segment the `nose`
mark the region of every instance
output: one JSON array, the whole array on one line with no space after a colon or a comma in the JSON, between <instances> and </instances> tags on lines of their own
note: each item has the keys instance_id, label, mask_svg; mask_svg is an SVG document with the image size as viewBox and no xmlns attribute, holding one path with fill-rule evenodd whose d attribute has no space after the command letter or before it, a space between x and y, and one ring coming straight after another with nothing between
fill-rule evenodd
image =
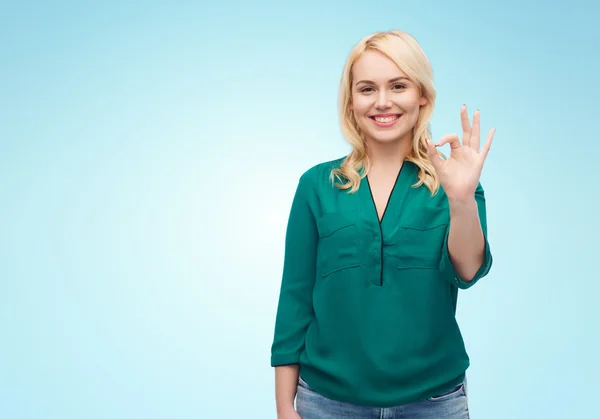
<instances>
[{"instance_id":1,"label":"nose","mask_svg":"<svg viewBox=\"0 0 600 419\"><path fill-rule=\"evenodd\" d=\"M386 89L381 89L378 94L377 97L376 103L375 105L378 110L386 109L390 107L391 107L391 102L388 98Z\"/></svg>"}]
</instances>

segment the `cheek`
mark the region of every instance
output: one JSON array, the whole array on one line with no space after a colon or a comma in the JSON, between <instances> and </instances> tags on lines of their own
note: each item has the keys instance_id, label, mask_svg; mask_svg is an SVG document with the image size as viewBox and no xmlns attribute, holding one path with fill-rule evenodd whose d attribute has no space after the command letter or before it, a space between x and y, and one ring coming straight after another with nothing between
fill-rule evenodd
<instances>
[{"instance_id":1,"label":"cheek","mask_svg":"<svg viewBox=\"0 0 600 419\"><path fill-rule=\"evenodd\" d=\"M414 94L410 94L403 97L399 103L405 110L412 112L416 111L420 108L418 95Z\"/></svg>"},{"instance_id":2,"label":"cheek","mask_svg":"<svg viewBox=\"0 0 600 419\"><path fill-rule=\"evenodd\" d=\"M359 96L357 96L353 98L353 111L357 117L362 116L363 116L367 113L371 106L369 99Z\"/></svg>"},{"instance_id":3,"label":"cheek","mask_svg":"<svg viewBox=\"0 0 600 419\"><path fill-rule=\"evenodd\" d=\"M367 128L366 122L365 120L365 116L368 112L370 108L365 105L364 101L357 100L359 101L354 102L352 108L352 112L355 120L358 125L363 129Z\"/></svg>"}]
</instances>

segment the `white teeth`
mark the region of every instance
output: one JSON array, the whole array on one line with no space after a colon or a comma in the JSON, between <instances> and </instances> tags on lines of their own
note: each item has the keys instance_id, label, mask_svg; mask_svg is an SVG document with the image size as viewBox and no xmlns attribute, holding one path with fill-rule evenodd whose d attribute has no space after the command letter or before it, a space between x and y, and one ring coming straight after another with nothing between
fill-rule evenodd
<instances>
[{"instance_id":1,"label":"white teeth","mask_svg":"<svg viewBox=\"0 0 600 419\"><path fill-rule=\"evenodd\" d=\"M386 123L391 122L397 119L399 117L395 116L392 116L394 117L375 117L375 120L379 122Z\"/></svg>"}]
</instances>

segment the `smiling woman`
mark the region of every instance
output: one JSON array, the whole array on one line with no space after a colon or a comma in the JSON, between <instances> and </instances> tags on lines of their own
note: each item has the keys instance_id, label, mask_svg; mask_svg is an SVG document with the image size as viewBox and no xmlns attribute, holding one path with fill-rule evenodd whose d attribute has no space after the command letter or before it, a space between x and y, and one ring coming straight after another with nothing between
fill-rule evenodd
<instances>
[{"instance_id":1,"label":"smiling woman","mask_svg":"<svg viewBox=\"0 0 600 419\"><path fill-rule=\"evenodd\" d=\"M444 136L437 144L451 143L450 159L443 159L432 142L429 126L436 96L429 61L415 39L400 30L373 34L360 41L350 52L342 74L339 99L341 130L352 147L349 155L315 165L300 176L287 227L283 273L271 357L275 373L278 418L331 419L342 418L469 418L465 373L470 361L455 317L458 291L469 288L489 272L493 260L488 242L484 191L478 180L493 137L491 130L483 149L479 150L479 112L475 113L472 127L465 106L461 110L463 133L462 145L456 135Z\"/></svg>"},{"instance_id":2,"label":"smiling woman","mask_svg":"<svg viewBox=\"0 0 600 419\"><path fill-rule=\"evenodd\" d=\"M427 103L427 98L423 97L418 86L414 83L389 59L384 55L376 51L366 51L355 63L353 67L353 77L360 79L363 75L376 74L380 78L389 75L400 74L396 77L374 81L368 80L360 80L352 86L352 102L348 108L353 111L358 126L364 133L367 141L397 141L402 138L406 144L410 144L412 131L419 115L419 109Z\"/></svg>"}]
</instances>

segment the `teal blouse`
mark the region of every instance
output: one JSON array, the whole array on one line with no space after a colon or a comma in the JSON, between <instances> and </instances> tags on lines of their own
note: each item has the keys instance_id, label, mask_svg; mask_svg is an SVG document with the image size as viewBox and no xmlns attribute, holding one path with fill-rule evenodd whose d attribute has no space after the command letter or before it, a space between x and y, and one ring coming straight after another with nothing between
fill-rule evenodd
<instances>
[{"instance_id":1,"label":"teal blouse","mask_svg":"<svg viewBox=\"0 0 600 419\"><path fill-rule=\"evenodd\" d=\"M331 170L343 162L342 158L311 167L300 178L290 212L286 235L283 271L271 353L271 366L299 364L301 377L317 392L330 399L364 405L386 407L423 400L450 389L462 381L470 362L455 316L458 290L469 288L488 273L493 262L488 241L484 191L479 183L475 195L485 241L485 260L473 279L466 283L455 271L448 255L448 238L450 218L448 201L442 187L433 198L426 186L412 187L417 181L418 167L409 161L404 162L389 199L383 218L379 221L367 178L363 178L358 192L351 194L332 185L329 178Z\"/></svg>"}]
</instances>

